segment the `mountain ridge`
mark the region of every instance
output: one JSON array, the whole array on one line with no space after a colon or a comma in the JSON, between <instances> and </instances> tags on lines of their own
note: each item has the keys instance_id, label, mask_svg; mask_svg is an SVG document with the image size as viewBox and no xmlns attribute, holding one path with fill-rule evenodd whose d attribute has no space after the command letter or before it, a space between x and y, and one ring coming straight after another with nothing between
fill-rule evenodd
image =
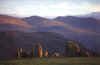
<instances>
[{"instance_id":1,"label":"mountain ridge","mask_svg":"<svg viewBox=\"0 0 100 65\"><path fill-rule=\"evenodd\" d=\"M33 17L30 17L22 19L23 20L27 23L32 26L32 28L30 32L52 32L57 33L63 36L67 39L74 40L79 40L83 42L82 45L83 43L86 47L91 48L98 48L99 51L99 45L100 47L99 41L100 43L99 38L100 38L99 35L100 37L99 33L100 29L99 31L100 26L98 25L100 25L96 19L92 18L83 18L71 16L67 16L63 17L65 18L61 17L62 19L60 21L56 18L57 19L49 19L41 17L35 16L31 16ZM91 22L93 23L90 23Z\"/></svg>"}]
</instances>

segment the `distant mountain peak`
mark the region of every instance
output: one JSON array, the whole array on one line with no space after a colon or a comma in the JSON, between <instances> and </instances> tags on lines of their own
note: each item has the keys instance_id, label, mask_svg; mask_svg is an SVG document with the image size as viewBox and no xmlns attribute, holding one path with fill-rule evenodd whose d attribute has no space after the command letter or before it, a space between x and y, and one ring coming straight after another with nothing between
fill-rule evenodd
<instances>
[{"instance_id":1,"label":"distant mountain peak","mask_svg":"<svg viewBox=\"0 0 100 65\"><path fill-rule=\"evenodd\" d=\"M77 16L80 17L87 17L85 18L89 17L97 19L100 19L100 12L93 12L88 14L82 15Z\"/></svg>"},{"instance_id":2,"label":"distant mountain peak","mask_svg":"<svg viewBox=\"0 0 100 65\"><path fill-rule=\"evenodd\" d=\"M31 16L29 17L25 17L24 20L25 18L28 19L48 19L40 16Z\"/></svg>"},{"instance_id":3,"label":"distant mountain peak","mask_svg":"<svg viewBox=\"0 0 100 65\"><path fill-rule=\"evenodd\" d=\"M92 14L99 14L100 16L100 12L92 12Z\"/></svg>"}]
</instances>

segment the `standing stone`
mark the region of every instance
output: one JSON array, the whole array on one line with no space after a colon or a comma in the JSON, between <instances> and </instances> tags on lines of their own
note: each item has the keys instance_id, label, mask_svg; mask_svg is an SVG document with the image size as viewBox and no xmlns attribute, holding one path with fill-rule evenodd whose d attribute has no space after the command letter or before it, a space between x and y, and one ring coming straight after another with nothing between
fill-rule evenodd
<instances>
[{"instance_id":1,"label":"standing stone","mask_svg":"<svg viewBox=\"0 0 100 65\"><path fill-rule=\"evenodd\" d=\"M39 56L42 57L43 55L43 50L42 45L40 45L39 50Z\"/></svg>"},{"instance_id":2,"label":"standing stone","mask_svg":"<svg viewBox=\"0 0 100 65\"><path fill-rule=\"evenodd\" d=\"M48 57L48 50L46 50L45 53L45 57Z\"/></svg>"},{"instance_id":3,"label":"standing stone","mask_svg":"<svg viewBox=\"0 0 100 65\"><path fill-rule=\"evenodd\" d=\"M22 48L17 48L17 53L18 57L21 57L22 55Z\"/></svg>"}]
</instances>

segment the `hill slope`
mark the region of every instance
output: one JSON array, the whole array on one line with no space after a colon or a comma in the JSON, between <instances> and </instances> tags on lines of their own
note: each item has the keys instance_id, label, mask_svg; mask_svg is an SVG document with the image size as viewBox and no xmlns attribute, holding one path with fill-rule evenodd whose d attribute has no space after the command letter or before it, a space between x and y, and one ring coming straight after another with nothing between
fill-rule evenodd
<instances>
[{"instance_id":1,"label":"hill slope","mask_svg":"<svg viewBox=\"0 0 100 65\"><path fill-rule=\"evenodd\" d=\"M32 26L30 25L26 22L18 18L13 17L5 15L0 15L0 31L8 31L12 30L13 31L18 31L16 30L22 31L23 29L23 31L27 29L27 30Z\"/></svg>"},{"instance_id":2,"label":"hill slope","mask_svg":"<svg viewBox=\"0 0 100 65\"><path fill-rule=\"evenodd\" d=\"M63 16L63 17L61 16L54 19L48 19L41 17L36 16L35 18L34 16L32 17L25 18L23 19L29 23L30 22L32 23L30 23L33 27L33 29L32 30L36 32L54 32L58 33L62 35L68 39L75 40L80 40L82 43L83 44L87 47L90 48L97 48L97 52L98 51L100 50L99 46L100 46L99 42L100 42L99 40L100 36L100 29L99 31L100 25L100 21L94 18L88 17L90 18L82 17L83 18L72 16Z\"/></svg>"}]
</instances>

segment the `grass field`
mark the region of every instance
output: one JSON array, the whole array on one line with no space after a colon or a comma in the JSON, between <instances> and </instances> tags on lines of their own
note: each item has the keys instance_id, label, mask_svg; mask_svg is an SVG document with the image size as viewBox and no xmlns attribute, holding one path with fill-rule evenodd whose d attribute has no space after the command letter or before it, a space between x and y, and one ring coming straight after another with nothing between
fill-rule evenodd
<instances>
[{"instance_id":1,"label":"grass field","mask_svg":"<svg viewBox=\"0 0 100 65\"><path fill-rule=\"evenodd\" d=\"M3 61L5 60L1 61L0 60L0 65L100 65L100 57L98 58L38 58L24 59L10 60L6 61L8 60Z\"/></svg>"}]
</instances>

